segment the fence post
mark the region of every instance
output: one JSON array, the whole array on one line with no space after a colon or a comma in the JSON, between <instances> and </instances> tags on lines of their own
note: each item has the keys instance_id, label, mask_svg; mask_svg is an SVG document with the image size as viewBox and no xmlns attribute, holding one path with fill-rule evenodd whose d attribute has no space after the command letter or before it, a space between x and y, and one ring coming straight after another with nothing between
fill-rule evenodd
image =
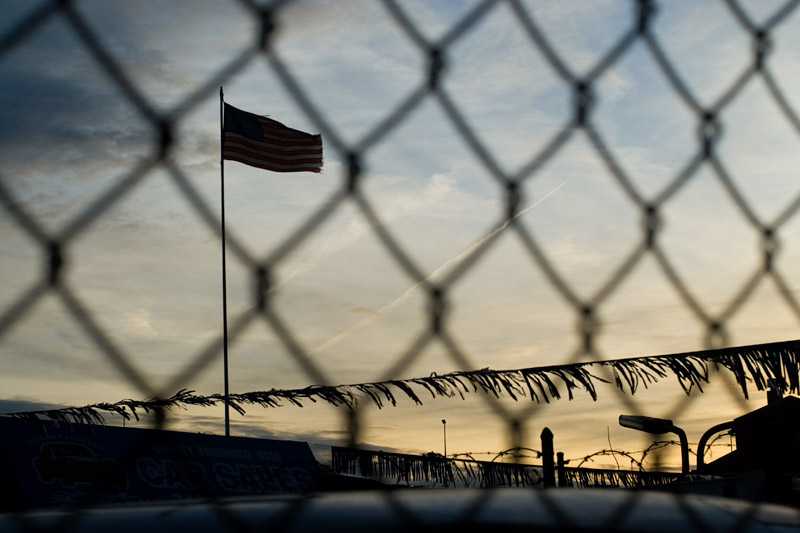
<instances>
[{"instance_id":1,"label":"fence post","mask_svg":"<svg viewBox=\"0 0 800 533\"><path fill-rule=\"evenodd\" d=\"M541 434L542 448L543 486L546 487L555 487L554 447L553 444L553 433L549 428L545 427Z\"/></svg>"},{"instance_id":2,"label":"fence post","mask_svg":"<svg viewBox=\"0 0 800 533\"><path fill-rule=\"evenodd\" d=\"M566 480L564 468L565 467L564 452L557 452L556 456L557 458L557 487L566 487Z\"/></svg>"}]
</instances>

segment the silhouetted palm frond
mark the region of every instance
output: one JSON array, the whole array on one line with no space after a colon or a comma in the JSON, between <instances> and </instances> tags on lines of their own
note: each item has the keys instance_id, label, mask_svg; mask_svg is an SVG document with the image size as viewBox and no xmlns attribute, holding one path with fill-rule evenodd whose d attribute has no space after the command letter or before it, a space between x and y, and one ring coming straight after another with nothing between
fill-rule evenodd
<instances>
[{"instance_id":1,"label":"silhouetted palm frond","mask_svg":"<svg viewBox=\"0 0 800 533\"><path fill-rule=\"evenodd\" d=\"M711 366L731 372L747 399L750 384L760 391L770 388L781 394L800 393L800 340L774 343L685 353L507 370L482 369L430 375L426 377L334 386L315 385L299 389L275 389L237 394L201 396L185 388L167 399L123 400L112 404L104 403L59 409L14 413L9 416L90 424L104 424L103 414L116 414L128 420L132 417L139 419L139 411L158 415L174 407L209 406L227 403L240 414L245 414L244 404L278 408L286 403L300 407L307 401L323 401L335 406L356 407L360 401L366 400L381 408L387 403L396 406L398 393L419 405L423 403L414 388L426 389L432 397L463 398L471 392L481 392L499 397L506 395L515 400L526 397L535 402L548 402L561 398L560 386L565 388L569 399L573 398L575 390L581 389L590 395L593 400L597 399L596 383L610 383L589 371L594 367L610 368L616 387L632 395L658 381L674 376L687 395L695 387L702 392L702 385L708 382Z\"/></svg>"}]
</instances>

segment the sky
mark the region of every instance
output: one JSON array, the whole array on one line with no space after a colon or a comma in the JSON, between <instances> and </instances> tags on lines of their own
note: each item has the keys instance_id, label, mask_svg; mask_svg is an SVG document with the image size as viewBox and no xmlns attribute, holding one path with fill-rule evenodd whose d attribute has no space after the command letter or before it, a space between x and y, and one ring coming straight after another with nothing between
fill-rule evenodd
<instances>
[{"instance_id":1,"label":"sky","mask_svg":"<svg viewBox=\"0 0 800 533\"><path fill-rule=\"evenodd\" d=\"M292 2L277 9L271 49L307 96L319 117L308 116L265 57L258 55L222 82L227 103L324 137L324 173L276 174L230 162L225 165L225 231L253 259L278 257L269 303L329 385L383 380L428 326L426 295L386 248L354 201L348 198L297 244L289 238L347 183L349 150L362 152L361 194L421 274L439 283L467 258L478 258L447 287L447 329L466 359L456 361L440 341L429 344L393 378L409 378L458 370L523 368L572 362L693 351L705 348L707 329L649 253L604 297L603 289L643 240L641 210L612 174L583 129L572 128L573 92L525 31L511 3L499 2L452 42L448 36L479 2L398 2L420 37L431 44L447 39L439 86L501 171L511 175L528 166L560 132L567 138L523 183L518 222L524 226L575 298L588 302L598 298L595 354L583 354L577 312L512 230L503 228L507 193L456 129L444 106L431 93L373 144L375 128L428 80L428 57L379 1L317 1ZM160 391L222 335L218 86L205 86L258 38L258 22L236 1L74 1L75 10L150 109L176 119L170 158L213 215L212 223L201 217L163 164L154 165L115 202L101 202L102 211L67 242L62 282L149 384L144 389L119 372L51 290L0 334L0 410L110 402ZM798 339L800 219L791 209L800 196L800 135L761 78L755 76L721 109L715 154L751 210L749 219L708 163L700 165L680 187L671 187L700 151L697 113L672 88L641 38L596 79L589 121L644 202L663 200L658 244L705 315L725 320L725 345L742 345ZM91 211L98 200L159 150L151 123L91 54L64 13L56 13L0 54L0 184L43 233L55 239ZM695 443L704 429L765 404L761 393L746 401L722 375L688 401L674 379L627 398L608 385L595 403L585 394L544 405L471 395L466 399L425 399L421 407L407 400L381 410L364 405L360 438L365 445L416 453L442 450L446 418L448 453L498 452L510 446L507 418L522 418L526 447L538 448L541 428L550 426L564 455L575 458L606 448L641 450L653 439L617 426L617 416L634 408L651 416L672 416ZM650 31L701 108L714 107L752 62L753 42L724 1L660 1ZM584 78L636 23L635 2L606 1L520 2L570 73ZM305 387L316 383L265 321L256 321L229 345L231 392ZM322 404L303 407L249 408L245 417L233 414L232 434L345 443L344 410ZM46 259L42 246L4 205L0 210L0 318L43 278ZM767 69L796 116L800 83L800 15L792 13L772 28ZM228 316L231 324L252 308L250 266L227 249ZM779 248L774 265L786 291L764 276L738 305L737 297L762 267L761 236L752 219L778 227ZM206 395L223 392L220 353L178 385ZM208 408L174 412L175 429L223 432L221 409ZM0 42L7 43L17 25L48 2L1 1ZM747 1L738 4L756 26L769 23L784 2ZM483 254L474 253L490 235L495 238Z\"/></svg>"}]
</instances>

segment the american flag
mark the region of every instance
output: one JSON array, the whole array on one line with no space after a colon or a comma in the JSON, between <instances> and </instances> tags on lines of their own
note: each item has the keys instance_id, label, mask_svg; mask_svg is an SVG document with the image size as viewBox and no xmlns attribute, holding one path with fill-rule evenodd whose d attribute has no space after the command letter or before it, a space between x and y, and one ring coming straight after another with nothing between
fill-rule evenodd
<instances>
[{"instance_id":1,"label":"american flag","mask_svg":"<svg viewBox=\"0 0 800 533\"><path fill-rule=\"evenodd\" d=\"M241 162L247 165L277 172L320 172L322 167L322 140L320 135L314 135L290 128L272 119L243 111L224 103L224 123L223 159Z\"/></svg>"}]
</instances>

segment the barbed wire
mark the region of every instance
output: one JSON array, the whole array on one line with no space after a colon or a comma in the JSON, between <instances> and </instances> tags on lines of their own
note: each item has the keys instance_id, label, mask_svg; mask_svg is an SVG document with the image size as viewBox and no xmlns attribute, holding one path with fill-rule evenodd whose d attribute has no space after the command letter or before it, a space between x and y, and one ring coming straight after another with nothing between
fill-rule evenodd
<instances>
[{"instance_id":1,"label":"barbed wire","mask_svg":"<svg viewBox=\"0 0 800 533\"><path fill-rule=\"evenodd\" d=\"M578 457L563 459L563 465L576 465L572 468L581 468L584 464L595 461L598 457L619 455L628 458L638 471L646 471L645 464L648 455L655 451L671 446L681 447L681 443L677 440L656 440L643 450L632 451L617 449L603 449ZM492 456L492 463L498 459L509 457L515 462L519 459L541 459L541 451L531 448L513 448L497 452L488 451L484 452L460 452L447 455L452 458L467 457L471 459L481 455ZM724 432L717 435L706 445L709 449L713 447L719 447L732 448L732 444L715 442L723 437L729 436L730 432ZM696 455L693 447L697 447L698 443L689 442L689 454ZM524 451L532 452L534 455L523 453Z\"/></svg>"}]
</instances>

